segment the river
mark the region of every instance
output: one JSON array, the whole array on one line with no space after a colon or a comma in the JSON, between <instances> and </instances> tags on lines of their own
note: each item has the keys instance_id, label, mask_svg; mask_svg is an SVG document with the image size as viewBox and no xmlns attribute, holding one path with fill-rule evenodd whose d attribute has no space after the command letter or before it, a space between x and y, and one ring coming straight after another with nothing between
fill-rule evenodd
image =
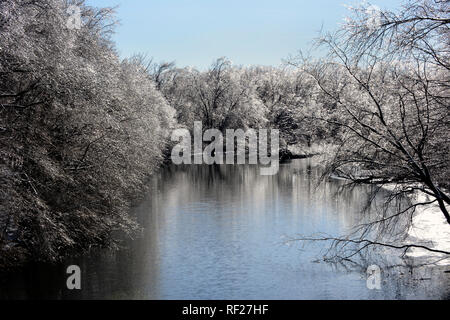
<instances>
[{"instance_id":1,"label":"river","mask_svg":"<svg viewBox=\"0 0 450 320\"><path fill-rule=\"evenodd\" d=\"M319 232L335 235L343 235L361 219L361 210L367 195L367 189L362 187L336 194L342 181L331 179L321 184L317 184L321 171L312 158L282 164L277 176L261 176L257 166L211 166L169 167L154 176L148 196L133 212L143 228L142 236L126 243L126 248L115 252L98 250L84 256L70 259L58 265L34 264L10 276L0 284L0 298L39 299L432 299L450 299L450 275L445 268L428 266L419 268L397 267L381 274L381 290L370 290L367 286L367 276L364 269L371 261L361 261L361 267L328 264L320 260L327 248L325 243L304 244L285 241L297 235L311 235ZM66 287L66 267L72 264L80 265L82 289L70 292Z\"/></svg>"}]
</instances>

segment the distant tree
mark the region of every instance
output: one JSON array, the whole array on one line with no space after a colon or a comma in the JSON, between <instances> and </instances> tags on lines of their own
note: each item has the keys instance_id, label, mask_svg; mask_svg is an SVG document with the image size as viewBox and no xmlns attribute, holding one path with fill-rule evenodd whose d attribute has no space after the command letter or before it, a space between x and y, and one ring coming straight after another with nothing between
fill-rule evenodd
<instances>
[{"instance_id":1,"label":"distant tree","mask_svg":"<svg viewBox=\"0 0 450 320\"><path fill-rule=\"evenodd\" d=\"M320 136L320 127L313 125L307 117L314 111L315 105L314 96L315 84L303 71L293 70L289 68L259 67L253 67L247 71L255 84L258 97L263 103L268 111L268 119L271 126L280 130L282 142L286 145L292 145L300 143L310 145L314 137Z\"/></svg>"},{"instance_id":2,"label":"distant tree","mask_svg":"<svg viewBox=\"0 0 450 320\"><path fill-rule=\"evenodd\" d=\"M161 89L166 98L177 111L179 122L192 129L194 121L202 121L204 129L215 128L223 131L228 128L257 128L264 125L266 121L266 109L257 96L253 82L248 78L244 69L232 67L231 63L223 57L214 62L208 70L203 72L190 68L176 69L170 64L163 64L157 67L152 77L158 78L162 84Z\"/></svg>"}]
</instances>

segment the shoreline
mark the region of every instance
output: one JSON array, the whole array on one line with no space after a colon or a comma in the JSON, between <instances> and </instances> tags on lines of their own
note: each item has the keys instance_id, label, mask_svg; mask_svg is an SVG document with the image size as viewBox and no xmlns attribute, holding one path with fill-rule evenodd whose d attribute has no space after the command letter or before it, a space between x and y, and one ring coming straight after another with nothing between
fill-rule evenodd
<instances>
[{"instance_id":1,"label":"shoreline","mask_svg":"<svg viewBox=\"0 0 450 320\"><path fill-rule=\"evenodd\" d=\"M450 251L450 227L437 204L430 204L417 207L412 219L412 223L407 233L405 244L410 244L423 245L433 249L445 251ZM443 266L444 265L450 265L450 256L443 254L431 252L427 250L419 248L410 248L405 256L418 260L427 259L427 263ZM429 196L416 191L410 198L413 203L429 201ZM383 185L382 188L387 191L392 191L395 185Z\"/></svg>"},{"instance_id":2,"label":"shoreline","mask_svg":"<svg viewBox=\"0 0 450 320\"><path fill-rule=\"evenodd\" d=\"M411 226L408 230L404 244L423 245L432 249L450 252L450 226L447 222L438 205L435 203L416 207L416 211L413 215ZM432 252L425 249L417 248L410 248L404 256L419 260L426 260L427 264L432 264L442 266L446 266L450 265L450 255ZM410 200L414 203L430 201L432 198L417 191L410 196ZM386 184L381 186L383 190L390 192L394 190L396 184ZM332 179L346 180L348 179L333 174ZM450 210L450 206L446 207ZM373 185L377 185L375 182Z\"/></svg>"},{"instance_id":3,"label":"shoreline","mask_svg":"<svg viewBox=\"0 0 450 320\"><path fill-rule=\"evenodd\" d=\"M419 241L433 249L437 249L445 251L450 251L450 227L437 204L433 204L429 205L421 206L416 209L417 211L414 215L412 225L408 232L408 240L413 241ZM423 249L413 248L406 254L410 257L423 259L425 258L432 259L436 259L435 265L450 265L450 256L431 252ZM426 200L426 196L421 194L416 196L416 201Z\"/></svg>"}]
</instances>

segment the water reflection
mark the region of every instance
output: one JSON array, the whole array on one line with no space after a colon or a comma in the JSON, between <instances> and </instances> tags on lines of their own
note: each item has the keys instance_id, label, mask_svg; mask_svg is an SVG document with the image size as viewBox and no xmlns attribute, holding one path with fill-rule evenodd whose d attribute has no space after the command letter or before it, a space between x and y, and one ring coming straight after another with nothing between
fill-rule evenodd
<instances>
[{"instance_id":1,"label":"water reflection","mask_svg":"<svg viewBox=\"0 0 450 320\"><path fill-rule=\"evenodd\" d=\"M368 189L360 188L336 194L343 181L331 180L318 186L321 170L309 160L300 160L282 166L277 176L260 176L257 166L204 166L170 167L158 174L152 181L152 189L148 197L134 212L144 229L142 237L129 243L129 248L115 253L100 251L78 259L72 259L58 266L33 265L23 272L12 276L0 286L0 297L4 298L113 299L385 299L448 298L450 291L450 276L440 268L405 269L400 267L383 273L382 291L367 290L365 275L355 270L314 262L323 252L324 244L316 243L303 248L299 245L286 246L284 236L321 232L336 235L344 234L361 219L360 211L367 198ZM65 266L78 263L82 270L82 291L72 292L65 289Z\"/></svg>"}]
</instances>

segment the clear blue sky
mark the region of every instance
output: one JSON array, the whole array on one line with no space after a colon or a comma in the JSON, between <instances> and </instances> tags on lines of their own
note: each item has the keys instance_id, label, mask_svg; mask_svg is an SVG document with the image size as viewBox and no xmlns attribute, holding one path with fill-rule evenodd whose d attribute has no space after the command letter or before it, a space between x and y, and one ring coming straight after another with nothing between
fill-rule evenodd
<instances>
[{"instance_id":1,"label":"clear blue sky","mask_svg":"<svg viewBox=\"0 0 450 320\"><path fill-rule=\"evenodd\" d=\"M114 39L121 57L126 57L136 53L146 53L157 61L175 61L179 67L192 66L202 69L210 65L214 59L224 56L232 60L234 64L245 65L255 64L262 65L277 65L290 54L294 54L300 49L307 49L322 27L326 30L334 30L342 21L348 10L343 5L359 3L353 0L149 0L87 0L87 4L100 7L119 5L118 15L121 25L117 27ZM401 0L372 0L368 2L383 8L394 8L400 6Z\"/></svg>"}]
</instances>

